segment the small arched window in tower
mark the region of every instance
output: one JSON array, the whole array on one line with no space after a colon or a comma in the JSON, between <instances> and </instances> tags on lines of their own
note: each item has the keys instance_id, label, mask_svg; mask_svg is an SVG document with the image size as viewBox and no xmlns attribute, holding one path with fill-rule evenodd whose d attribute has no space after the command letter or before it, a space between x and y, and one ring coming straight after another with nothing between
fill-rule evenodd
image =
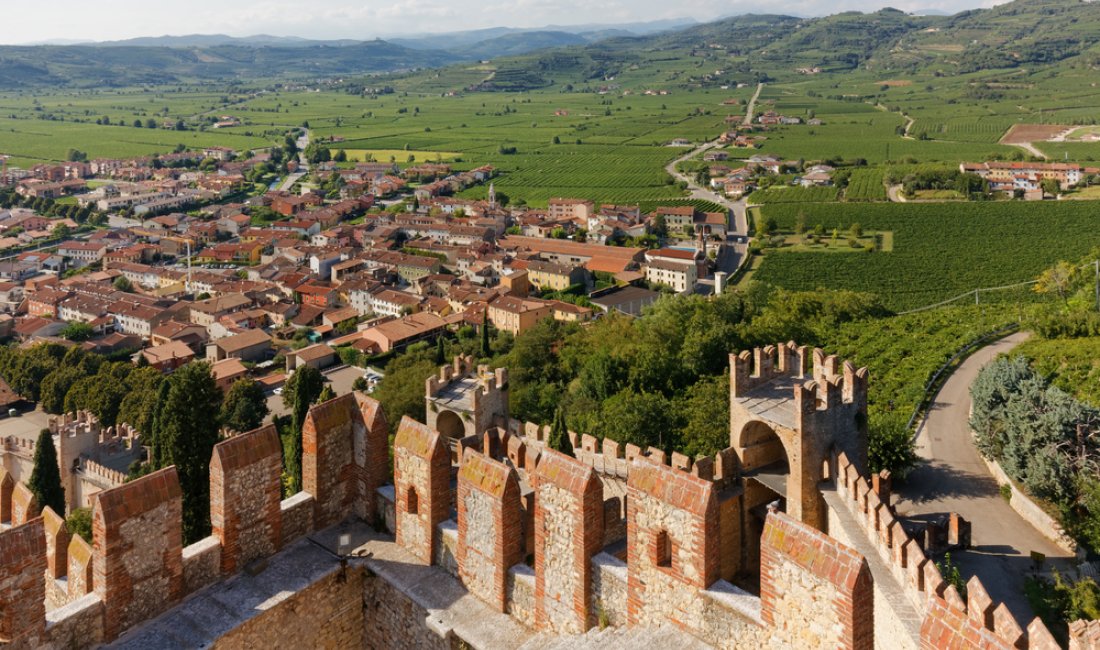
<instances>
[{"instance_id":1,"label":"small arched window in tower","mask_svg":"<svg viewBox=\"0 0 1100 650\"><path fill-rule=\"evenodd\" d=\"M419 506L418 501L418 496L416 491L413 487L409 487L407 491L406 500L406 513L412 515L418 515L418 510Z\"/></svg>"},{"instance_id":2,"label":"small arched window in tower","mask_svg":"<svg viewBox=\"0 0 1100 650\"><path fill-rule=\"evenodd\" d=\"M672 560L672 543L667 530L662 530L656 534L654 545L655 562L657 566L671 569L673 565Z\"/></svg>"}]
</instances>

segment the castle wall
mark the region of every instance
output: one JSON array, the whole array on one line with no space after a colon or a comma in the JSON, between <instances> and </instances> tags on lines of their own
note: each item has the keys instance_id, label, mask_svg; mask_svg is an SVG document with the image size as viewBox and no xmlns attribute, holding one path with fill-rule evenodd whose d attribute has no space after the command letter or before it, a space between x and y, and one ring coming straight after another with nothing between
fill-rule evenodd
<instances>
[{"instance_id":1,"label":"castle wall","mask_svg":"<svg viewBox=\"0 0 1100 650\"><path fill-rule=\"evenodd\" d=\"M237 627L217 640L212 647L216 650L252 650L256 648L334 648L380 647L370 644L364 617L364 572L362 568L350 568L345 571L334 571ZM389 645L388 637L381 637L387 639L385 647L417 647L411 646Z\"/></svg>"},{"instance_id":2,"label":"castle wall","mask_svg":"<svg viewBox=\"0 0 1100 650\"><path fill-rule=\"evenodd\" d=\"M16 484L12 494L11 517L11 522L13 526L18 526L30 520L39 516L40 508L36 498L24 482L20 482Z\"/></svg>"},{"instance_id":3,"label":"castle wall","mask_svg":"<svg viewBox=\"0 0 1100 650\"><path fill-rule=\"evenodd\" d=\"M717 580L719 564L717 542L719 525L717 504L711 483L665 466L638 460L631 469L628 481L628 621L636 625L655 625L667 620L687 629L699 627L702 615L698 592Z\"/></svg>"},{"instance_id":4,"label":"castle wall","mask_svg":"<svg viewBox=\"0 0 1100 650\"><path fill-rule=\"evenodd\" d=\"M488 458L472 450L466 450L458 477L458 546L457 559L460 579L472 593L502 612L506 611L506 581L508 568L523 561L522 522L519 499L519 486L514 470L503 464Z\"/></svg>"},{"instance_id":5,"label":"castle wall","mask_svg":"<svg viewBox=\"0 0 1100 650\"><path fill-rule=\"evenodd\" d=\"M580 633L595 624L595 613L590 600L592 577L591 559L604 545L604 509L602 485L592 469L571 458L553 450L546 450L542 454L533 477L535 505L535 579L536 619L539 627L563 633Z\"/></svg>"},{"instance_id":6,"label":"castle wall","mask_svg":"<svg viewBox=\"0 0 1100 650\"><path fill-rule=\"evenodd\" d=\"M45 534L42 519L38 518L18 527L0 533L0 558L4 559L0 573L0 643L6 642L18 647L33 647L39 643L45 627L45 590L43 576L47 568Z\"/></svg>"},{"instance_id":7,"label":"castle wall","mask_svg":"<svg viewBox=\"0 0 1100 650\"><path fill-rule=\"evenodd\" d=\"M280 548L282 539L280 502L281 498L280 481L282 469L281 443L274 425L269 425L251 432L230 438L214 446L210 469L211 522L213 534L220 542L220 574L230 575L254 560L274 554Z\"/></svg>"},{"instance_id":8,"label":"castle wall","mask_svg":"<svg viewBox=\"0 0 1100 650\"><path fill-rule=\"evenodd\" d=\"M93 514L94 564L93 584L96 593L106 605L104 630L107 639L114 639L123 631L168 609L181 598L183 587L181 516L181 492L175 468L171 467L148 475L97 496Z\"/></svg>"},{"instance_id":9,"label":"castle wall","mask_svg":"<svg viewBox=\"0 0 1100 650\"><path fill-rule=\"evenodd\" d=\"M426 624L431 618L431 612L422 604L381 577L368 577L363 581L364 589L361 598L367 610L364 633L360 643L355 646L373 650L389 650L393 648L415 648L419 650L450 650L454 647L448 635L441 635Z\"/></svg>"},{"instance_id":10,"label":"castle wall","mask_svg":"<svg viewBox=\"0 0 1100 650\"><path fill-rule=\"evenodd\" d=\"M400 424L394 443L394 499L396 542L424 564L431 564L439 541L436 527L450 515L450 454L440 434L406 416Z\"/></svg>"},{"instance_id":11,"label":"castle wall","mask_svg":"<svg viewBox=\"0 0 1100 650\"><path fill-rule=\"evenodd\" d=\"M856 552L823 534L804 526L798 526L787 516L772 511L768 516L761 544L761 618L769 628L770 642L785 647L814 648L850 648L854 650L871 650L874 642L874 617L872 576L865 560Z\"/></svg>"}]
</instances>

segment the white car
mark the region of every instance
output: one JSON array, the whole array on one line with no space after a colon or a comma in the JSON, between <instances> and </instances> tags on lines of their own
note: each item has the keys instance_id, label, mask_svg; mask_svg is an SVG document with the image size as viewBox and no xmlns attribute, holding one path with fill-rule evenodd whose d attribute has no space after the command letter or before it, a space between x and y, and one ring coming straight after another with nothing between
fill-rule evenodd
<instances>
[{"instance_id":1,"label":"white car","mask_svg":"<svg viewBox=\"0 0 1100 650\"><path fill-rule=\"evenodd\" d=\"M283 387L281 386L276 388L275 388L273 392L274 395L278 396L282 395L283 391Z\"/></svg>"}]
</instances>

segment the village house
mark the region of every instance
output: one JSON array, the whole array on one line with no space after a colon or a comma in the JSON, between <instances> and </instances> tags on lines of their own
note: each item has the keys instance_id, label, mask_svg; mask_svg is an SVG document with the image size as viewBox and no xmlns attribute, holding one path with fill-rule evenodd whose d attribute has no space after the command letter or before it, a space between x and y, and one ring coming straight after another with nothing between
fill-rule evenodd
<instances>
[{"instance_id":1,"label":"village house","mask_svg":"<svg viewBox=\"0 0 1100 650\"><path fill-rule=\"evenodd\" d=\"M587 272L580 266L558 264L537 260L531 260L526 263L529 283L541 290L562 291L574 285L587 285Z\"/></svg>"},{"instance_id":2,"label":"village house","mask_svg":"<svg viewBox=\"0 0 1100 650\"><path fill-rule=\"evenodd\" d=\"M447 323L443 318L428 312L421 312L396 319L388 321L362 331L360 335L361 339L372 344L377 353L385 353L395 349L402 349L413 343L423 340L434 339L446 329Z\"/></svg>"},{"instance_id":3,"label":"village house","mask_svg":"<svg viewBox=\"0 0 1100 650\"><path fill-rule=\"evenodd\" d=\"M646 279L651 282L671 287L677 293L683 294L693 292L697 279L697 268L693 262L683 262L662 258L650 262L646 268Z\"/></svg>"},{"instance_id":4,"label":"village house","mask_svg":"<svg viewBox=\"0 0 1100 650\"><path fill-rule=\"evenodd\" d=\"M206 352L206 359L212 361L218 361L228 358L237 358L243 361L256 362L263 361L273 351L270 336L262 330L254 329L235 335L219 339L208 344Z\"/></svg>"}]
</instances>

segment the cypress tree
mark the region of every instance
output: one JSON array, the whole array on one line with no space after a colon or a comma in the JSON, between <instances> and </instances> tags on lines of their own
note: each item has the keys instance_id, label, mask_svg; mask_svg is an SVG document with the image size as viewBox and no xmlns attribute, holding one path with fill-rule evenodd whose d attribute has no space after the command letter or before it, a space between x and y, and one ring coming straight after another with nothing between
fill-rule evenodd
<instances>
[{"instance_id":1,"label":"cypress tree","mask_svg":"<svg viewBox=\"0 0 1100 650\"><path fill-rule=\"evenodd\" d=\"M572 444L570 443L563 408L559 405L555 413L547 443L548 447L571 457L575 457Z\"/></svg>"},{"instance_id":2,"label":"cypress tree","mask_svg":"<svg viewBox=\"0 0 1100 650\"><path fill-rule=\"evenodd\" d=\"M61 483L60 470L52 435L48 429L42 429L37 439L33 461L33 469L28 483L28 487L37 500L39 507L43 509L48 505L57 515L64 516L66 511L65 504L65 492Z\"/></svg>"},{"instance_id":3,"label":"cypress tree","mask_svg":"<svg viewBox=\"0 0 1100 650\"><path fill-rule=\"evenodd\" d=\"M291 427L289 444L284 444L284 468L289 479L288 494L292 495L301 490L302 482L301 470L302 456L302 430L310 405L317 401L324 389L324 379L321 372L311 366L305 366L295 371L284 388L283 403L291 412Z\"/></svg>"},{"instance_id":4,"label":"cypress tree","mask_svg":"<svg viewBox=\"0 0 1100 650\"><path fill-rule=\"evenodd\" d=\"M444 343L442 335L437 337L437 344L435 358L435 363L438 365L442 365L446 362L445 351Z\"/></svg>"},{"instance_id":5,"label":"cypress tree","mask_svg":"<svg viewBox=\"0 0 1100 650\"><path fill-rule=\"evenodd\" d=\"M175 465L179 476L183 505L183 527L184 545L188 545L208 535L210 530L209 511L209 466L213 448L219 439L219 413L222 394L210 372L210 364L203 362L192 362L177 370L166 383L171 385L161 411L160 426L157 434L164 453L163 465Z\"/></svg>"},{"instance_id":6,"label":"cypress tree","mask_svg":"<svg viewBox=\"0 0 1100 650\"><path fill-rule=\"evenodd\" d=\"M152 423L148 434L150 441L150 451L151 457L149 461L154 469L158 469L164 466L166 455L162 432L165 406L167 402L171 385L166 379L159 385L155 410L151 421Z\"/></svg>"},{"instance_id":7,"label":"cypress tree","mask_svg":"<svg viewBox=\"0 0 1100 650\"><path fill-rule=\"evenodd\" d=\"M483 315L481 342L481 356L487 358L491 356L489 332L489 326L487 312L487 308Z\"/></svg>"}]
</instances>

